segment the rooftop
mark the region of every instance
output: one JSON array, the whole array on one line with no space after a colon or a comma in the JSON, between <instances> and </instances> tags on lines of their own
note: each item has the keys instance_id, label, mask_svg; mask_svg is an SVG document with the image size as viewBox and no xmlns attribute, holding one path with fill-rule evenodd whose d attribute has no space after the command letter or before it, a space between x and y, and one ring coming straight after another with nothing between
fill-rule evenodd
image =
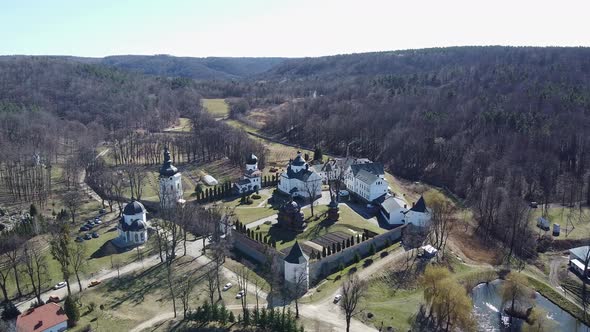
<instances>
[{"instance_id":1,"label":"rooftop","mask_svg":"<svg viewBox=\"0 0 590 332\"><path fill-rule=\"evenodd\" d=\"M29 309L17 317L17 331L22 332L34 332L43 331L61 323L66 322L68 318L61 306L55 303L48 303L33 309Z\"/></svg>"}]
</instances>

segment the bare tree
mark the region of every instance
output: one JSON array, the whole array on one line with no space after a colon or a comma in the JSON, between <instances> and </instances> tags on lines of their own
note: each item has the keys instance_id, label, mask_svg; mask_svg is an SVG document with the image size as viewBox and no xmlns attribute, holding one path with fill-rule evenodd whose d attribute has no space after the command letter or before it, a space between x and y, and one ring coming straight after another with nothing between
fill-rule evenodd
<instances>
[{"instance_id":1,"label":"bare tree","mask_svg":"<svg viewBox=\"0 0 590 332\"><path fill-rule=\"evenodd\" d=\"M62 276L67 285L68 295L71 295L71 289L69 280L71 275L71 269L72 245L71 247L72 242L70 236L70 231L67 222L61 221L56 226L56 228L52 230L51 234L50 247L51 254L55 260L59 263Z\"/></svg>"},{"instance_id":2,"label":"bare tree","mask_svg":"<svg viewBox=\"0 0 590 332\"><path fill-rule=\"evenodd\" d=\"M33 291L38 303L42 303L41 296L42 288L47 279L47 264L45 256L37 244L29 242L25 244L23 254L24 272L28 277L32 287Z\"/></svg>"},{"instance_id":3,"label":"bare tree","mask_svg":"<svg viewBox=\"0 0 590 332\"><path fill-rule=\"evenodd\" d=\"M63 197L64 204L68 210L71 216L73 225L75 222L75 217L78 210L81 207L82 203L82 195L78 190L74 190L74 191L67 192Z\"/></svg>"},{"instance_id":4,"label":"bare tree","mask_svg":"<svg viewBox=\"0 0 590 332\"><path fill-rule=\"evenodd\" d=\"M241 267L238 272L237 274L239 290L243 292L241 299L241 302L244 318L247 314L247 309L248 307L247 303L248 287L251 274L250 270L245 267Z\"/></svg>"},{"instance_id":5,"label":"bare tree","mask_svg":"<svg viewBox=\"0 0 590 332\"><path fill-rule=\"evenodd\" d=\"M0 288L2 292L4 299L3 303L5 301L9 301L9 294L8 296L7 286L8 278L11 272L11 267L9 263L5 260L1 260L3 261L0 261Z\"/></svg>"},{"instance_id":6,"label":"bare tree","mask_svg":"<svg viewBox=\"0 0 590 332\"><path fill-rule=\"evenodd\" d=\"M288 285L288 290L295 303L296 314L295 318L299 318L299 299L306 293L308 286L308 279L309 277L306 269L301 270L297 269L295 271L296 277L293 284Z\"/></svg>"},{"instance_id":7,"label":"bare tree","mask_svg":"<svg viewBox=\"0 0 590 332\"><path fill-rule=\"evenodd\" d=\"M82 290L82 286L80 278L80 274L84 269L87 263L87 248L85 244L81 243L75 243L70 250L71 254L70 265L76 277L80 293Z\"/></svg>"},{"instance_id":8,"label":"bare tree","mask_svg":"<svg viewBox=\"0 0 590 332\"><path fill-rule=\"evenodd\" d=\"M22 248L21 248L25 241L24 239L16 234L12 233L6 235L0 239L0 249L3 253L6 258L6 262L12 270L16 288L17 288L17 293L19 297L23 295L22 294L20 283L20 278L19 267L22 262Z\"/></svg>"},{"instance_id":9,"label":"bare tree","mask_svg":"<svg viewBox=\"0 0 590 332\"><path fill-rule=\"evenodd\" d=\"M140 200L142 196L143 192L143 183L145 176L142 171L140 167L135 165L128 165L125 167L125 171L128 177L131 194L131 196L138 200Z\"/></svg>"},{"instance_id":10,"label":"bare tree","mask_svg":"<svg viewBox=\"0 0 590 332\"><path fill-rule=\"evenodd\" d=\"M322 184L321 180L316 180L314 181L305 181L304 184L304 189L307 195L308 195L308 199L310 203L311 213L312 216L314 216L314 204L318 197L316 194L319 190L321 194L321 188Z\"/></svg>"},{"instance_id":11,"label":"bare tree","mask_svg":"<svg viewBox=\"0 0 590 332\"><path fill-rule=\"evenodd\" d=\"M169 290L172 301L173 306L174 316L176 319L177 315L176 304L176 300L175 287L173 277L174 269L173 262L168 260L165 264L166 270L166 276Z\"/></svg>"},{"instance_id":12,"label":"bare tree","mask_svg":"<svg viewBox=\"0 0 590 332\"><path fill-rule=\"evenodd\" d=\"M207 290L209 298L211 305L214 305L214 299L218 284L217 274L215 266L211 266L205 273L205 277L207 282ZM214 263L211 264L215 265Z\"/></svg>"},{"instance_id":13,"label":"bare tree","mask_svg":"<svg viewBox=\"0 0 590 332\"><path fill-rule=\"evenodd\" d=\"M441 195L437 195L429 201L432 212L432 217L431 219L429 237L432 244L433 245L442 252L441 258L444 258L446 244L449 236L454 226L456 219L455 215L457 210L453 203L451 202L445 197Z\"/></svg>"},{"instance_id":14,"label":"bare tree","mask_svg":"<svg viewBox=\"0 0 590 332\"><path fill-rule=\"evenodd\" d=\"M350 332L350 325L352 317L362 312L359 307L359 303L364 296L366 292L367 288L366 282L360 279L355 275L344 282L342 287L342 291L341 306L344 311L346 319L346 323L347 327L345 331Z\"/></svg>"},{"instance_id":15,"label":"bare tree","mask_svg":"<svg viewBox=\"0 0 590 332\"><path fill-rule=\"evenodd\" d=\"M190 308L189 306L191 298L191 294L196 283L194 279L194 273L198 270L194 270L191 274L190 272L187 277L181 282L180 287L180 298L183 308L183 317L187 318L186 317L188 312Z\"/></svg>"}]
</instances>

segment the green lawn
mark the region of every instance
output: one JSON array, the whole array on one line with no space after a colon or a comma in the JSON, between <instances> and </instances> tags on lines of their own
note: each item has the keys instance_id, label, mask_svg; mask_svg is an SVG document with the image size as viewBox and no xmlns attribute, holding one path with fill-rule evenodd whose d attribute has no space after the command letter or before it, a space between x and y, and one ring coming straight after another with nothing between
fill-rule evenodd
<instances>
[{"instance_id":1,"label":"green lawn","mask_svg":"<svg viewBox=\"0 0 590 332\"><path fill-rule=\"evenodd\" d=\"M393 291L391 286L380 280L372 280L369 284L365 299L359 304L364 308L366 313L371 313L375 316L369 320L364 314L360 318L366 323L375 325L375 327L380 327L382 321L384 327L393 326L395 331L408 331L411 325L411 319L418 311L420 304L423 300L423 291L417 288L408 290L402 289L397 291Z\"/></svg>"},{"instance_id":2,"label":"green lawn","mask_svg":"<svg viewBox=\"0 0 590 332\"><path fill-rule=\"evenodd\" d=\"M559 237L555 239L575 239L590 238L590 208L586 207L582 207L582 213L580 218L580 212L578 208L556 207L548 209L548 218L551 224L558 223L561 227L561 232ZM542 208L540 207L536 209L532 209L531 220L531 224L534 229L542 234L546 233L536 226L538 217L542 216ZM552 231L548 231L547 234L550 235Z\"/></svg>"},{"instance_id":3,"label":"green lawn","mask_svg":"<svg viewBox=\"0 0 590 332\"><path fill-rule=\"evenodd\" d=\"M228 105L225 101L224 99L202 99L203 107L216 118L223 118L227 117L229 113L229 109Z\"/></svg>"},{"instance_id":4,"label":"green lawn","mask_svg":"<svg viewBox=\"0 0 590 332\"><path fill-rule=\"evenodd\" d=\"M299 234L278 228L277 226L261 225L254 230L267 236L272 240L276 241L276 247L279 250L292 246L296 240L303 241L308 240L312 240L327 234L337 232L343 232L350 235L354 235L363 233L365 229L381 234L387 232L378 226L368 222L345 205L341 204L341 212L340 219L335 223L327 222L325 214L329 208L324 205L314 207L314 212L315 216L311 217L311 209L308 207L303 209L304 217L308 225L305 231Z\"/></svg>"}]
</instances>

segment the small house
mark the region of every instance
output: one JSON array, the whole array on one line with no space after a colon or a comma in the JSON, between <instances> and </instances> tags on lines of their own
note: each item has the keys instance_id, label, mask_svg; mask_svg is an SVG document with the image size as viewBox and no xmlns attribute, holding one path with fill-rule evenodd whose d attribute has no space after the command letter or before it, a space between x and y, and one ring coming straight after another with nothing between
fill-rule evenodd
<instances>
[{"instance_id":1,"label":"small house","mask_svg":"<svg viewBox=\"0 0 590 332\"><path fill-rule=\"evenodd\" d=\"M548 231L550 228L550 221L547 219L543 217L539 217L537 220L537 227L538 227L546 231Z\"/></svg>"},{"instance_id":2,"label":"small house","mask_svg":"<svg viewBox=\"0 0 590 332\"><path fill-rule=\"evenodd\" d=\"M572 269L582 277L586 277L588 274L588 269L585 268L587 260L590 260L590 246L582 246L580 247L573 248L569 250L569 264Z\"/></svg>"}]
</instances>

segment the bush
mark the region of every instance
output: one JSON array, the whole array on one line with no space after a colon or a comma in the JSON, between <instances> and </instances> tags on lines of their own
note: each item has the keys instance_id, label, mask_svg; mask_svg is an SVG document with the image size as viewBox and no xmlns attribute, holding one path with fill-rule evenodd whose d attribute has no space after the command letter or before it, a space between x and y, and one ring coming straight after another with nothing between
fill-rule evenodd
<instances>
[{"instance_id":1,"label":"bush","mask_svg":"<svg viewBox=\"0 0 590 332\"><path fill-rule=\"evenodd\" d=\"M386 251L384 251L380 253L380 257L383 258L387 256L388 256L389 253Z\"/></svg>"},{"instance_id":2,"label":"bush","mask_svg":"<svg viewBox=\"0 0 590 332\"><path fill-rule=\"evenodd\" d=\"M262 197L258 194L254 194L250 196L252 197L250 198L255 199L259 199Z\"/></svg>"},{"instance_id":3,"label":"bush","mask_svg":"<svg viewBox=\"0 0 590 332\"><path fill-rule=\"evenodd\" d=\"M1 317L5 321L14 319L20 315L21 313L18 309L14 304L13 302L9 301L8 301L4 303L2 312Z\"/></svg>"},{"instance_id":4,"label":"bush","mask_svg":"<svg viewBox=\"0 0 590 332\"><path fill-rule=\"evenodd\" d=\"M373 260L371 259L366 259L363 264L363 265L365 268L369 266L373 263Z\"/></svg>"},{"instance_id":5,"label":"bush","mask_svg":"<svg viewBox=\"0 0 590 332\"><path fill-rule=\"evenodd\" d=\"M79 320L80 316L79 308L75 301L71 296L67 296L65 300L64 305L64 310L70 322L72 322L74 326L75 324L78 320Z\"/></svg>"}]
</instances>

